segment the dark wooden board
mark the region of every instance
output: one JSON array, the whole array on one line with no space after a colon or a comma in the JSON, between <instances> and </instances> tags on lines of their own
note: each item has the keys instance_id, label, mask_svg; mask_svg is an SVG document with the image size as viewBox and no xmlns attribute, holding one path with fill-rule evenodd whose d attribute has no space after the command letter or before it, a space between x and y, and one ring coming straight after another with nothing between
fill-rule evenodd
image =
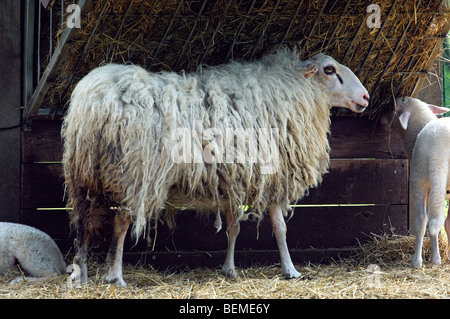
<instances>
[{"instance_id":1,"label":"dark wooden board","mask_svg":"<svg viewBox=\"0 0 450 319\"><path fill-rule=\"evenodd\" d=\"M290 249L299 249L318 248L323 249L353 246L368 239L371 233L380 235L385 233L406 234L408 230L407 219L408 209L407 205L380 205L378 206L347 206L331 207L327 206L313 207L296 207L293 216L287 220L287 241ZM163 225L158 225L156 236L156 241L147 246L147 242L143 240L136 245L134 240L129 236L127 242L127 249L137 251L148 250L153 248L157 251L186 251L197 250L204 251L225 250L227 246L226 227L223 218L223 228L218 233L214 227L214 218L212 217L207 221L203 221L195 217L195 212L180 212L177 217L177 227L171 231ZM277 250L276 240L272 233L272 227L269 219L266 215L258 227L255 221L250 221L241 222L241 231L237 240L236 249L241 250L265 249L272 250ZM154 230L150 237L155 238Z\"/></svg>"},{"instance_id":2,"label":"dark wooden board","mask_svg":"<svg viewBox=\"0 0 450 319\"><path fill-rule=\"evenodd\" d=\"M332 159L330 165L330 171L324 176L323 181L317 189L311 189L308 196L297 203L301 204L405 204L408 200L408 171L407 160L401 159L384 160L352 159ZM61 164L47 163L23 163L22 168L22 209L37 208L47 208L64 207L64 178Z\"/></svg>"},{"instance_id":3,"label":"dark wooden board","mask_svg":"<svg viewBox=\"0 0 450 319\"><path fill-rule=\"evenodd\" d=\"M22 190L21 205L22 209L39 208L54 208L65 207L64 196L64 180L62 164L56 163L22 163Z\"/></svg>"},{"instance_id":4,"label":"dark wooden board","mask_svg":"<svg viewBox=\"0 0 450 319\"><path fill-rule=\"evenodd\" d=\"M194 251L172 252L145 251L143 252L125 252L123 258L124 263L128 263L134 265L139 264L145 266L150 266L156 269L163 271L185 270L187 268L196 268L203 267L216 268L220 269L225 259L226 251ZM328 249L296 249L290 250L291 258L294 264L314 263L315 264L327 264L349 256L358 250L357 246L350 248ZM278 250L261 250L239 250L235 252L235 264L238 269L251 266L262 266L279 267L280 259Z\"/></svg>"},{"instance_id":5,"label":"dark wooden board","mask_svg":"<svg viewBox=\"0 0 450 319\"><path fill-rule=\"evenodd\" d=\"M331 124L331 134L329 138L331 147L331 158L406 158L400 139L395 133L390 134L384 128L372 121L366 118L333 118ZM61 136L61 121L39 120L34 120L29 131L22 132L22 162L50 162L61 161L62 157L63 147Z\"/></svg>"},{"instance_id":6,"label":"dark wooden board","mask_svg":"<svg viewBox=\"0 0 450 319\"><path fill-rule=\"evenodd\" d=\"M295 208L293 216L287 220L287 240L289 249L301 250L314 248L321 249L351 247L370 238L371 234L381 235L385 233L406 234L409 227L406 223L408 210L407 205L378 205L380 206L299 207ZM223 216L223 227L218 233L213 225L216 216L209 218L199 218L194 211L182 211L176 216L177 226L173 231L165 225L158 223L157 232L151 231L150 236L153 241L149 244L146 239L139 239L137 243L129 230L124 251L131 252L153 251L162 252L213 251L221 251L226 250L227 246L226 228ZM44 231L54 238L63 250L70 250L73 245L74 233L70 231L69 220L66 211L58 210L50 211L22 210L22 223L35 227ZM241 223L241 231L237 240L236 249L241 251L258 250L277 250L276 242L272 232L272 227L269 219L266 215L257 228L257 222L249 220ZM108 238L99 243L100 251L108 249Z\"/></svg>"},{"instance_id":7,"label":"dark wooden board","mask_svg":"<svg viewBox=\"0 0 450 319\"><path fill-rule=\"evenodd\" d=\"M331 158L375 158L380 159L384 158L388 159L395 158L407 158L401 141L395 132L389 132L382 126L366 118L333 118L331 124L331 135L329 139L331 148Z\"/></svg>"},{"instance_id":8,"label":"dark wooden board","mask_svg":"<svg viewBox=\"0 0 450 319\"><path fill-rule=\"evenodd\" d=\"M405 159L379 159L375 160L365 159L331 159L329 173L324 175L322 183L317 188L309 190L309 194L302 199L299 204L408 204L408 161Z\"/></svg>"},{"instance_id":9,"label":"dark wooden board","mask_svg":"<svg viewBox=\"0 0 450 319\"><path fill-rule=\"evenodd\" d=\"M63 144L61 137L61 126L62 122L57 120L53 121L49 120L34 120L28 130L22 132L22 162L28 163L37 162L59 162L62 160Z\"/></svg>"}]
</instances>

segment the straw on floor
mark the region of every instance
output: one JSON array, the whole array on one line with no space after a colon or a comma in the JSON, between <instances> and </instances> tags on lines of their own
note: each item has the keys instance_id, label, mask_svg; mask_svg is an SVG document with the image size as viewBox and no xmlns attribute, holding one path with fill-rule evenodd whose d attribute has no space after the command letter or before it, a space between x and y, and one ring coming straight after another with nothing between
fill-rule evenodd
<instances>
[{"instance_id":1,"label":"straw on floor","mask_svg":"<svg viewBox=\"0 0 450 319\"><path fill-rule=\"evenodd\" d=\"M423 269L411 269L409 265L413 252L414 238L407 236L374 236L372 240L360 246L354 256L336 261L329 265L297 265L303 277L293 280L285 280L280 276L279 265L268 267L251 267L238 270L238 279L229 279L222 276L219 269L195 269L176 272L168 270L158 271L149 267L124 265L124 278L128 283L128 287L120 288L104 283L105 273L94 257L90 262L91 270L89 283L79 288L67 288L67 276L56 277L43 283L25 282L12 286L7 283L17 276L19 272L11 272L0 278L0 298L107 298L132 298L175 299L242 298L331 298L336 299L359 298L450 298L450 265L447 261L438 267L425 261ZM441 248L441 255L445 261L447 245L447 238L442 235L440 244ZM429 241L425 240L425 260L429 259L430 251Z\"/></svg>"}]
</instances>

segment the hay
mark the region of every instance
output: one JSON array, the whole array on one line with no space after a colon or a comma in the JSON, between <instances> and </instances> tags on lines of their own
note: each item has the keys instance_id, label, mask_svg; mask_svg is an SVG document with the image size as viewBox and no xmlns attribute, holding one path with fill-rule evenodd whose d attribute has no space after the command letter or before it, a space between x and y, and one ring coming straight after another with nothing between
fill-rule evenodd
<instances>
[{"instance_id":1,"label":"hay","mask_svg":"<svg viewBox=\"0 0 450 319\"><path fill-rule=\"evenodd\" d=\"M352 257L337 261L330 265L298 265L298 270L304 275L299 279L285 280L280 276L279 265L268 267L252 267L238 270L238 279L228 279L222 276L219 269L196 269L179 272L166 271L161 272L148 267L124 265L124 278L129 285L123 289L104 283L104 272L100 270L90 271L90 282L80 288L67 289L65 276L57 277L43 283L23 283L13 286L7 285L8 281L14 279L17 273L10 272L0 278L0 298L65 298L146 299L235 299L240 298L249 299L328 298L338 299L359 298L390 298L394 299L413 298L450 298L450 264L444 262L442 266L433 266L426 261L422 269L410 269L409 265L413 252L414 237L402 236L375 236L373 240L360 246L360 250ZM440 244L442 257L447 247L447 238L442 235ZM96 259L92 257L89 269L102 269ZM425 261L429 256L430 252L429 241L425 240ZM380 266L378 271L373 270L373 264Z\"/></svg>"},{"instance_id":2,"label":"hay","mask_svg":"<svg viewBox=\"0 0 450 319\"><path fill-rule=\"evenodd\" d=\"M392 0L384 1L266 1L262 2L244 1L184 1L172 0L160 1L101 0L93 2L93 8L83 17L77 40L71 44L70 54L65 59L43 105L50 106L66 105L73 87L89 71L105 62L134 63L153 71L169 70L178 71L194 71L199 64L217 65L232 59L254 59L282 44L299 46L303 51L304 58L319 52L326 52L350 67L359 77L371 95L371 111L376 114L392 94L411 95L418 78L426 72L425 67L447 21L450 13L443 1ZM373 3L381 6L381 28L369 29L366 24L367 6Z\"/></svg>"}]
</instances>

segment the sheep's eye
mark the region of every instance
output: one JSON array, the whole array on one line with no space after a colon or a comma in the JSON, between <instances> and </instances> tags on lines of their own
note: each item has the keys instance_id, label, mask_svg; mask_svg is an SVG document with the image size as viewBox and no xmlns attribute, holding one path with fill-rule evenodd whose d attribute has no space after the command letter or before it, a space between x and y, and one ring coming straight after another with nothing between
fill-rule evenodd
<instances>
[{"instance_id":1,"label":"sheep's eye","mask_svg":"<svg viewBox=\"0 0 450 319\"><path fill-rule=\"evenodd\" d=\"M334 74L335 72L336 74L336 70L334 66L330 65L331 66L326 66L324 69L325 74L330 75Z\"/></svg>"}]
</instances>

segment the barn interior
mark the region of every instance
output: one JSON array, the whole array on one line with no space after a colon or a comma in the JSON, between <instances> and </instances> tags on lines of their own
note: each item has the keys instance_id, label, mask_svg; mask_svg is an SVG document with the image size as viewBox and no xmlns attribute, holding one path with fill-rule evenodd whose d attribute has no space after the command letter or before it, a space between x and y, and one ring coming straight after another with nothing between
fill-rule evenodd
<instances>
[{"instance_id":1,"label":"barn interior","mask_svg":"<svg viewBox=\"0 0 450 319\"><path fill-rule=\"evenodd\" d=\"M330 140L332 148L330 170L319 188L311 190L308 196L296 203L294 216L288 221L288 244L294 261L325 262L354 251L354 247L374 234L407 234L410 227L408 181L408 161L399 139L378 125L378 119L394 96L403 95L418 97L434 73L438 72L435 62L440 59L443 42L450 28L450 10L445 1L425 0L351 1L311 0L298 1L286 0L214 0L114 0L57 1L23 1L22 38L20 109L20 125L10 127L20 139L19 159L9 157L10 165L17 167L20 184L13 188L21 194L9 196L20 203L11 210L0 214L3 219L20 221L48 232L65 251L73 246L73 234L70 230L65 203L61 161L63 144L60 138L61 121L68 106L72 89L83 76L96 67L106 63L133 63L144 67L151 72L167 71L192 72L201 65L218 65L233 60L254 60L282 45L299 48L304 59L322 51L353 70L370 93L370 107L362 114L354 114L341 109L333 111ZM218 265L223 262L226 239L224 231L216 234L211 220L205 222L193 221L191 212L181 212L179 216L178 228L173 232L161 225L151 247L128 241L125 259L131 262L138 260L154 265L185 264L192 266ZM278 254L269 221L265 219L258 230L252 222L245 223L237 244L237 263L248 264L277 262ZM2 89L8 95L8 86Z\"/></svg>"}]
</instances>

